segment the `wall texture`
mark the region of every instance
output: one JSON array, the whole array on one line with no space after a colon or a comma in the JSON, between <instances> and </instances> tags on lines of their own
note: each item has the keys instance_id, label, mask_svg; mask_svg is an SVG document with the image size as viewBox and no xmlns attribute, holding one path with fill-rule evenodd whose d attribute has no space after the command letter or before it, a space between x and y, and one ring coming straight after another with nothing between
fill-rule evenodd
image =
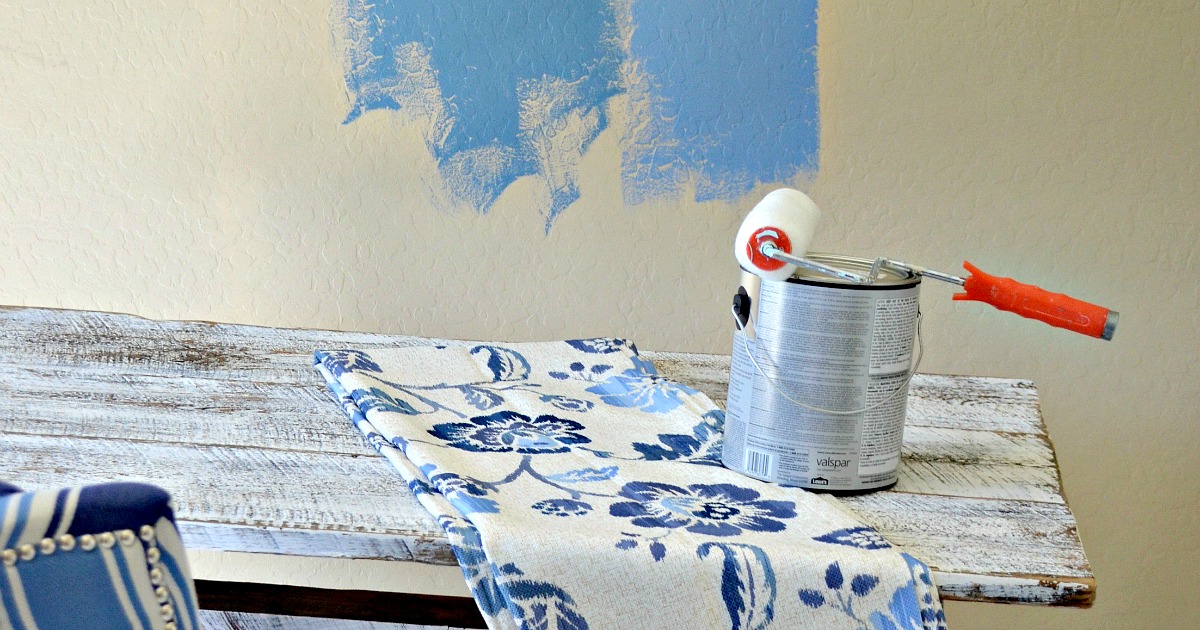
<instances>
[{"instance_id":1,"label":"wall texture","mask_svg":"<svg viewBox=\"0 0 1200 630\"><path fill-rule=\"evenodd\" d=\"M0 303L126 311L148 316L510 340L610 334L630 336L644 348L726 352L729 345L727 300L736 277L729 245L741 216L770 186L759 186L739 199L698 202L694 183L674 195L627 206L622 191L617 124L599 132L579 161L579 198L547 234L543 186L518 177L496 197L488 214L446 209L426 193L442 174L411 119L376 109L343 126L353 99L344 79L336 13L327 1L226 0L200 3L0 3ZM949 298L949 287L925 286L925 372L1033 377L1099 586L1096 607L1086 611L950 603L948 613L955 628L1037 627L1104 628L1198 626L1200 499L1200 361L1200 254L1200 6L1193 0L1102 2L825 2L820 9L821 155L816 179L794 178L827 212L816 248L858 255L888 255L951 271L965 258L985 268L1110 306L1123 312L1115 340L1106 344Z\"/></svg>"}]
</instances>

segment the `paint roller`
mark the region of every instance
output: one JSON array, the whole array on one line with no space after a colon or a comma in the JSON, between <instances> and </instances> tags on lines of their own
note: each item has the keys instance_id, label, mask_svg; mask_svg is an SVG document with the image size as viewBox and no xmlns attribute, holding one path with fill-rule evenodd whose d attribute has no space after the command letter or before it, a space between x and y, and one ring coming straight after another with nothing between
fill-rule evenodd
<instances>
[{"instance_id":1,"label":"paint roller","mask_svg":"<svg viewBox=\"0 0 1200 630\"><path fill-rule=\"evenodd\" d=\"M820 210L807 195L795 189L778 189L766 195L743 220L735 239L735 257L743 268L765 279L781 281L790 277L796 270L807 251L820 218ZM777 254L797 258L793 261L784 257L776 258Z\"/></svg>"},{"instance_id":2,"label":"paint roller","mask_svg":"<svg viewBox=\"0 0 1200 630\"><path fill-rule=\"evenodd\" d=\"M858 284L870 284L877 280L879 269L887 267L958 285L965 291L952 296L955 301L981 301L1001 310L1093 337L1111 340L1120 315L1116 311L1008 278L989 275L969 262L962 263L970 275L964 278L886 258L877 258L869 274L865 276L832 267L804 258L820 218L820 210L807 195L795 189L779 189L768 194L747 215L739 229L734 244L735 257L743 269L766 280L785 281L799 268L803 268Z\"/></svg>"}]
</instances>

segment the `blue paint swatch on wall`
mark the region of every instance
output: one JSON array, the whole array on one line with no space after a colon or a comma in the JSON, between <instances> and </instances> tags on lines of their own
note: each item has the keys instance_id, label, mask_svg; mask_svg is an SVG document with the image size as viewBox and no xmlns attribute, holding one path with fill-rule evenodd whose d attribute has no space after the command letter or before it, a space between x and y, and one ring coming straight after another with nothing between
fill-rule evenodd
<instances>
[{"instance_id":1,"label":"blue paint swatch on wall","mask_svg":"<svg viewBox=\"0 0 1200 630\"><path fill-rule=\"evenodd\" d=\"M633 80L645 82L643 111L647 124L642 126L641 136L627 141L623 167L627 201L635 202L676 188L681 171L692 171L698 200L731 199L748 192L755 184L788 180L799 171L815 171L818 163L819 129L816 60L816 0L759 0L752 3L728 1L659 0L634 2L630 53L647 75Z\"/></svg>"},{"instance_id":2,"label":"blue paint swatch on wall","mask_svg":"<svg viewBox=\"0 0 1200 630\"><path fill-rule=\"evenodd\" d=\"M578 189L567 165L553 155L556 136L578 117L572 149L580 155L607 125L605 101L622 90L618 72L622 60L612 4L604 0L524 0L520 3L442 2L431 0L353 0L347 13L350 34L348 83L356 98L346 123L373 109L399 109L410 107L437 119L427 141L453 193L485 213L505 188L521 176L539 173L554 180L546 229L563 209L579 197Z\"/></svg>"},{"instance_id":3,"label":"blue paint swatch on wall","mask_svg":"<svg viewBox=\"0 0 1200 630\"><path fill-rule=\"evenodd\" d=\"M819 138L816 85L816 0L759 0L754 3L621 0L528 0L518 3L418 0L345 0L346 80L354 99L345 122L349 124L371 109L395 110L427 120L426 142L451 195L485 213L504 190L521 176L538 175L547 185L546 229L579 196L580 158L609 123L609 106L624 103L621 129L622 181L626 201L634 205L650 198L676 195L691 182L699 199L737 198L757 183L788 180L799 171L816 169Z\"/></svg>"}]
</instances>

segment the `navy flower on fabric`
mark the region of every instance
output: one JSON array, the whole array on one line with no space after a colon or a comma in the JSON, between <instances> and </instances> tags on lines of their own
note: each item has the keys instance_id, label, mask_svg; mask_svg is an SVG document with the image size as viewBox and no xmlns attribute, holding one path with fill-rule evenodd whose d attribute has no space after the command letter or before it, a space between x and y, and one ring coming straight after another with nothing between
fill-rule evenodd
<instances>
[{"instance_id":1,"label":"navy flower on fabric","mask_svg":"<svg viewBox=\"0 0 1200 630\"><path fill-rule=\"evenodd\" d=\"M689 532L717 536L735 536L743 531L776 532L784 530L786 526L781 520L796 517L795 504L789 501L761 500L758 491L729 484L693 484L686 488L657 482L630 482L621 489L620 495L632 501L614 503L610 508L610 515L629 518L634 525L650 528L684 528Z\"/></svg>"},{"instance_id":2,"label":"navy flower on fabric","mask_svg":"<svg viewBox=\"0 0 1200 630\"><path fill-rule=\"evenodd\" d=\"M528 416L510 411L501 411L494 414L471 418L469 422L437 424L428 433L448 442L451 447L473 452L514 452L524 454L564 453L571 450L571 445L590 443L590 439L576 432L584 428L582 424L550 415L540 415L533 419Z\"/></svg>"},{"instance_id":3,"label":"navy flower on fabric","mask_svg":"<svg viewBox=\"0 0 1200 630\"><path fill-rule=\"evenodd\" d=\"M697 390L656 375L649 374L639 369L629 369L585 390L600 395L602 401L611 406L633 408L652 413L667 413L682 404L681 396L697 394Z\"/></svg>"},{"instance_id":4,"label":"navy flower on fabric","mask_svg":"<svg viewBox=\"0 0 1200 630\"><path fill-rule=\"evenodd\" d=\"M532 508L538 510L543 514L563 517L584 515L591 511L592 506L584 502L570 499L549 499L533 504Z\"/></svg>"}]
</instances>

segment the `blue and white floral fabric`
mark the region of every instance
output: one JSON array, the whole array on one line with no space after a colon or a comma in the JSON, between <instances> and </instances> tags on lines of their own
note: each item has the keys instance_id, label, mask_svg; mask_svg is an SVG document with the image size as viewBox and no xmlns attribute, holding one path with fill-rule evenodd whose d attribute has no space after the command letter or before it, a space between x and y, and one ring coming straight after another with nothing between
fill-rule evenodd
<instances>
[{"instance_id":1,"label":"blue and white floral fabric","mask_svg":"<svg viewBox=\"0 0 1200 630\"><path fill-rule=\"evenodd\" d=\"M866 628L874 630L945 628L944 616L927 566L889 543L830 498L754 480L721 467L719 460L723 414L703 393L664 378L624 340L594 339L551 343L317 351L316 364L351 419L374 447L390 460L447 533L469 585L491 629L744 628Z\"/></svg>"}]
</instances>

